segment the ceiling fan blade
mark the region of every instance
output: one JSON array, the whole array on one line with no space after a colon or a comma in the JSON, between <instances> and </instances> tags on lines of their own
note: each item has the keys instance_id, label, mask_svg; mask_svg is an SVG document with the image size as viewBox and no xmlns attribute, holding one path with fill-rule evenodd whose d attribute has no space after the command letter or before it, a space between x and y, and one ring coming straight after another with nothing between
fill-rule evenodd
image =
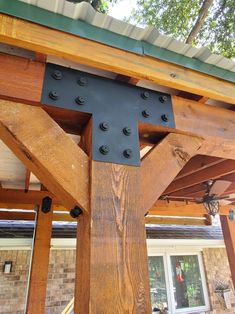
<instances>
[{"instance_id":1,"label":"ceiling fan blade","mask_svg":"<svg viewBox=\"0 0 235 314\"><path fill-rule=\"evenodd\" d=\"M169 195L171 196L163 196L162 199L169 199L167 200L173 199L188 200L193 200L195 199L191 197L177 196L171 195L173 196Z\"/></svg>"},{"instance_id":2,"label":"ceiling fan blade","mask_svg":"<svg viewBox=\"0 0 235 314\"><path fill-rule=\"evenodd\" d=\"M228 205L232 203L230 200L225 199L221 199L220 201L219 199L219 204L222 206Z\"/></svg>"},{"instance_id":3,"label":"ceiling fan blade","mask_svg":"<svg viewBox=\"0 0 235 314\"><path fill-rule=\"evenodd\" d=\"M216 180L212 185L209 192L209 195L217 195L219 196L223 194L231 184L231 182L230 181L220 180Z\"/></svg>"},{"instance_id":4,"label":"ceiling fan blade","mask_svg":"<svg viewBox=\"0 0 235 314\"><path fill-rule=\"evenodd\" d=\"M228 197L230 199L235 199L235 193L231 193L233 194L229 194Z\"/></svg>"}]
</instances>

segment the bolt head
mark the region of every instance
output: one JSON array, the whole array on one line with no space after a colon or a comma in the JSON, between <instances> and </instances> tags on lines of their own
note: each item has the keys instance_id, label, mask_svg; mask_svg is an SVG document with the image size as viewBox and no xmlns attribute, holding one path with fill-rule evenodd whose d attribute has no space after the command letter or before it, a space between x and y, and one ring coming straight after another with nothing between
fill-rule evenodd
<instances>
[{"instance_id":1,"label":"bolt head","mask_svg":"<svg viewBox=\"0 0 235 314\"><path fill-rule=\"evenodd\" d=\"M127 127L124 127L123 130L124 135L129 136L130 136L132 132L131 128Z\"/></svg>"},{"instance_id":2,"label":"bolt head","mask_svg":"<svg viewBox=\"0 0 235 314\"><path fill-rule=\"evenodd\" d=\"M78 105L83 105L85 102L85 98L81 96L78 96L75 100Z\"/></svg>"},{"instance_id":3,"label":"bolt head","mask_svg":"<svg viewBox=\"0 0 235 314\"><path fill-rule=\"evenodd\" d=\"M61 71L57 70L56 70L52 73L52 77L56 80L61 80L63 76Z\"/></svg>"},{"instance_id":4,"label":"bolt head","mask_svg":"<svg viewBox=\"0 0 235 314\"><path fill-rule=\"evenodd\" d=\"M141 96L142 98L146 100L147 99L148 99L150 95L149 96L149 92L146 91L142 93Z\"/></svg>"},{"instance_id":5,"label":"bolt head","mask_svg":"<svg viewBox=\"0 0 235 314\"><path fill-rule=\"evenodd\" d=\"M172 78L176 78L176 73L170 73L170 75Z\"/></svg>"},{"instance_id":6,"label":"bolt head","mask_svg":"<svg viewBox=\"0 0 235 314\"><path fill-rule=\"evenodd\" d=\"M127 149L123 151L123 153L124 157L130 159L133 155L133 153L131 149Z\"/></svg>"},{"instance_id":7,"label":"bolt head","mask_svg":"<svg viewBox=\"0 0 235 314\"><path fill-rule=\"evenodd\" d=\"M168 98L166 97L168 96L160 96L159 99L160 102L162 103L166 102Z\"/></svg>"},{"instance_id":8,"label":"bolt head","mask_svg":"<svg viewBox=\"0 0 235 314\"><path fill-rule=\"evenodd\" d=\"M170 117L166 114L163 114L161 117L162 121L164 122L168 122L169 118Z\"/></svg>"},{"instance_id":9,"label":"bolt head","mask_svg":"<svg viewBox=\"0 0 235 314\"><path fill-rule=\"evenodd\" d=\"M87 84L87 79L84 77L80 77L77 82L78 84L78 85L82 86L86 86Z\"/></svg>"},{"instance_id":10,"label":"bolt head","mask_svg":"<svg viewBox=\"0 0 235 314\"><path fill-rule=\"evenodd\" d=\"M59 96L57 92L55 91L50 91L49 96L52 100L57 100Z\"/></svg>"},{"instance_id":11,"label":"bolt head","mask_svg":"<svg viewBox=\"0 0 235 314\"><path fill-rule=\"evenodd\" d=\"M82 214L82 212L81 208L80 208L77 206L74 207L74 208L70 210L70 214L72 218L77 218L78 216Z\"/></svg>"},{"instance_id":12,"label":"bolt head","mask_svg":"<svg viewBox=\"0 0 235 314\"><path fill-rule=\"evenodd\" d=\"M149 118L150 116L150 112L146 109L142 111L142 116L145 118Z\"/></svg>"},{"instance_id":13,"label":"bolt head","mask_svg":"<svg viewBox=\"0 0 235 314\"><path fill-rule=\"evenodd\" d=\"M102 145L99 149L100 153L104 155L107 155L109 153L109 149L108 145Z\"/></svg>"},{"instance_id":14,"label":"bolt head","mask_svg":"<svg viewBox=\"0 0 235 314\"><path fill-rule=\"evenodd\" d=\"M102 131L108 131L109 127L109 123L107 122L102 122L102 124L101 122L99 126Z\"/></svg>"}]
</instances>

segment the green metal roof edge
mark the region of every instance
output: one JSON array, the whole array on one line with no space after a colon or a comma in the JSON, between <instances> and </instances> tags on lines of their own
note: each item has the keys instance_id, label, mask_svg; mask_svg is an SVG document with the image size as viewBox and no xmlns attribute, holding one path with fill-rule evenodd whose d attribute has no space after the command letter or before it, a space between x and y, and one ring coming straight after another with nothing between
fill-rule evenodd
<instances>
[{"instance_id":1,"label":"green metal roof edge","mask_svg":"<svg viewBox=\"0 0 235 314\"><path fill-rule=\"evenodd\" d=\"M53 12L16 0L0 0L0 12L39 24L45 26L62 31L88 39L140 55L146 55L181 66L231 82L235 83L235 76L234 72L227 70L211 64L206 63L195 58L191 58L169 50L164 48L158 47L143 41L133 39L123 35L115 33L111 31L94 26L80 20L75 20Z\"/></svg>"},{"instance_id":2,"label":"green metal roof edge","mask_svg":"<svg viewBox=\"0 0 235 314\"><path fill-rule=\"evenodd\" d=\"M0 12L10 15L32 22L55 29L95 41L114 47L126 50L138 54L143 54L143 50L141 42L137 40L112 32L108 30L97 27L80 20L75 20L59 14L16 0L0 0Z\"/></svg>"}]
</instances>

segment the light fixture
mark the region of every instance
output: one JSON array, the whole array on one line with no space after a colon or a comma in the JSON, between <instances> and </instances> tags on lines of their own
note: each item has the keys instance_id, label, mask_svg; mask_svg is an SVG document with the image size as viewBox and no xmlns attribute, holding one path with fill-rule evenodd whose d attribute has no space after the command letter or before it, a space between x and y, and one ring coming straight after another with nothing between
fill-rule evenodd
<instances>
[{"instance_id":1,"label":"light fixture","mask_svg":"<svg viewBox=\"0 0 235 314\"><path fill-rule=\"evenodd\" d=\"M218 200L214 200L213 198L209 196L205 196L203 200L203 204L208 214L214 217L219 213L219 202Z\"/></svg>"},{"instance_id":2,"label":"light fixture","mask_svg":"<svg viewBox=\"0 0 235 314\"><path fill-rule=\"evenodd\" d=\"M11 272L12 268L12 261L5 261L3 268L3 273L5 274L9 274Z\"/></svg>"}]
</instances>

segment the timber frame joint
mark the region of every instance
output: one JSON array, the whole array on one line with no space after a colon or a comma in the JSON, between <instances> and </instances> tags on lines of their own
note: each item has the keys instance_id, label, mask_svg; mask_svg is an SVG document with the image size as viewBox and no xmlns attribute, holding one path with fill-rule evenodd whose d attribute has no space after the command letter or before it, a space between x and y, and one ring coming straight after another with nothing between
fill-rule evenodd
<instances>
[{"instance_id":1,"label":"timber frame joint","mask_svg":"<svg viewBox=\"0 0 235 314\"><path fill-rule=\"evenodd\" d=\"M92 159L97 161L106 162L136 166L140 165L138 122L162 126L168 128L174 128L175 125L171 99L170 95L122 83L76 70L48 63L46 68L41 102L46 105L77 111L92 115Z\"/></svg>"}]
</instances>

